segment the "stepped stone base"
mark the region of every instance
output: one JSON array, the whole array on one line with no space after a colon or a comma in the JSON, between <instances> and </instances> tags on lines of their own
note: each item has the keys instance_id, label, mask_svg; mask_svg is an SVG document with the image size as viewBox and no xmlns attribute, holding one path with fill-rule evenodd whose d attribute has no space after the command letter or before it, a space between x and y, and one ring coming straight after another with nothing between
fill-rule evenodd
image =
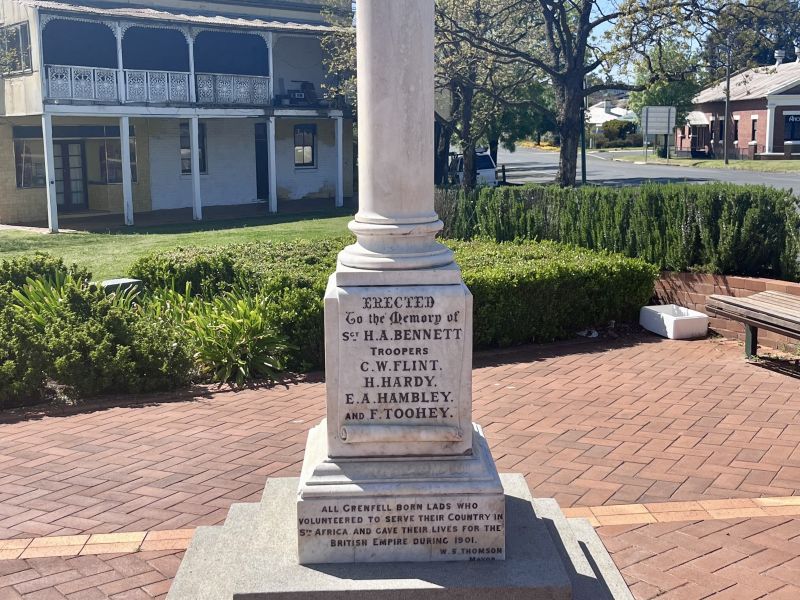
<instances>
[{"instance_id":1,"label":"stepped stone base","mask_svg":"<svg viewBox=\"0 0 800 600\"><path fill-rule=\"evenodd\" d=\"M506 560L444 563L397 563L300 565L297 556L297 478L268 479L261 504L234 504L223 527L199 527L184 558L167 600L425 600L429 599L512 600L632 600L632 596L597 535L586 521L566 519L554 500L533 500L523 476L517 474L501 475L506 497Z\"/></svg>"}]
</instances>

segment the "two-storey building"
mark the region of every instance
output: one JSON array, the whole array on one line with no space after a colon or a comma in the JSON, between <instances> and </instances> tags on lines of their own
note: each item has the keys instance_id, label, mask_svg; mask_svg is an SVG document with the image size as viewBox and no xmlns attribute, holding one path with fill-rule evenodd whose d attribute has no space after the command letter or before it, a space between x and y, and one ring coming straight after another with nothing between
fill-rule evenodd
<instances>
[{"instance_id":1,"label":"two-storey building","mask_svg":"<svg viewBox=\"0 0 800 600\"><path fill-rule=\"evenodd\" d=\"M51 231L58 231L58 215L73 212L121 213L126 224L133 224L137 212L191 208L195 219L202 219L204 207L265 202L265 211L277 212L279 203L326 197L340 207L353 190L352 122L344 102L324 100L321 87L326 78L320 39L326 30L319 0L159 0L155 3L142 0L0 0L1 39L6 50L0 89L0 223L21 223L47 219Z\"/></svg>"}]
</instances>

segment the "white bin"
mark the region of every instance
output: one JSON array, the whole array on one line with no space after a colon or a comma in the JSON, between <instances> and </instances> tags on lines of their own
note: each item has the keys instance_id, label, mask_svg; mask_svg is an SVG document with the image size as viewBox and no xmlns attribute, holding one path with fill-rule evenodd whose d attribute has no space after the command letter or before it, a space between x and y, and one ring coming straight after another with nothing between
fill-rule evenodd
<instances>
[{"instance_id":1,"label":"white bin","mask_svg":"<svg viewBox=\"0 0 800 600\"><path fill-rule=\"evenodd\" d=\"M706 337L708 331L709 317L703 313L672 304L671 305L647 306L642 308L640 312L640 326L658 335L672 339L694 339Z\"/></svg>"}]
</instances>

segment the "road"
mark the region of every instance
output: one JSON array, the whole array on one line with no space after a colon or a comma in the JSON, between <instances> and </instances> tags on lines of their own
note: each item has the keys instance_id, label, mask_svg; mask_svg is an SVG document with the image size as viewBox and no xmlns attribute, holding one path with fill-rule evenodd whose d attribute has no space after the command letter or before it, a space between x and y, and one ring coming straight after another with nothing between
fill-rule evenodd
<instances>
[{"instance_id":1,"label":"road","mask_svg":"<svg viewBox=\"0 0 800 600\"><path fill-rule=\"evenodd\" d=\"M587 157L587 181L591 183L614 186L635 185L650 181L663 183L672 182L687 182L700 183L712 181L719 181L743 184L760 184L783 189L792 189L800 191L800 176L796 173L762 173L750 171L718 169L705 169L692 167L649 164L637 164L612 160L613 154L608 153L596 154L589 153ZM543 183L552 182L557 174L558 166L558 153L528 148L518 147L517 152L511 153L501 149L498 158L498 164L506 164L508 180L513 183L534 182ZM579 158L578 173L578 182L581 178L580 159Z\"/></svg>"}]
</instances>

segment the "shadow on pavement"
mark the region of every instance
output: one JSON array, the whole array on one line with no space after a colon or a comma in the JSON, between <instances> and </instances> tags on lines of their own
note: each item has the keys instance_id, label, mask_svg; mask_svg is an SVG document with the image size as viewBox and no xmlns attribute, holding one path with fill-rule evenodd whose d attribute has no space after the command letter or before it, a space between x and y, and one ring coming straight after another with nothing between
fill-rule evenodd
<instances>
[{"instance_id":1,"label":"shadow on pavement","mask_svg":"<svg viewBox=\"0 0 800 600\"><path fill-rule=\"evenodd\" d=\"M473 368L483 368L522 363L533 363L574 354L595 354L617 349L664 342L663 338L639 330L635 332L623 333L615 338L610 337L590 338L576 338L563 341L544 344L531 344L500 349L482 350L475 352L473 363Z\"/></svg>"},{"instance_id":2,"label":"shadow on pavement","mask_svg":"<svg viewBox=\"0 0 800 600\"><path fill-rule=\"evenodd\" d=\"M40 420L44 418L68 417L80 414L87 414L119 408L133 409L154 407L166 404L190 402L213 399L217 394L279 388L287 389L293 386L305 383L319 383L325 380L321 372L302 375L289 374L283 379L276 382L254 382L242 387L238 387L226 384L222 385L196 385L170 392L106 396L79 401L71 404L55 401L51 403L24 407L10 408L0 412L0 425Z\"/></svg>"},{"instance_id":3,"label":"shadow on pavement","mask_svg":"<svg viewBox=\"0 0 800 600\"><path fill-rule=\"evenodd\" d=\"M796 379L800 379L800 359L783 359L759 357L758 361L748 361L753 365L773 372L791 377Z\"/></svg>"},{"instance_id":4,"label":"shadow on pavement","mask_svg":"<svg viewBox=\"0 0 800 600\"><path fill-rule=\"evenodd\" d=\"M706 183L713 180L706 178L670 177L632 177L628 178L624 177L608 179L593 179L589 174L589 180L586 185L597 185L617 187L636 186L648 183L664 184L671 183Z\"/></svg>"}]
</instances>

